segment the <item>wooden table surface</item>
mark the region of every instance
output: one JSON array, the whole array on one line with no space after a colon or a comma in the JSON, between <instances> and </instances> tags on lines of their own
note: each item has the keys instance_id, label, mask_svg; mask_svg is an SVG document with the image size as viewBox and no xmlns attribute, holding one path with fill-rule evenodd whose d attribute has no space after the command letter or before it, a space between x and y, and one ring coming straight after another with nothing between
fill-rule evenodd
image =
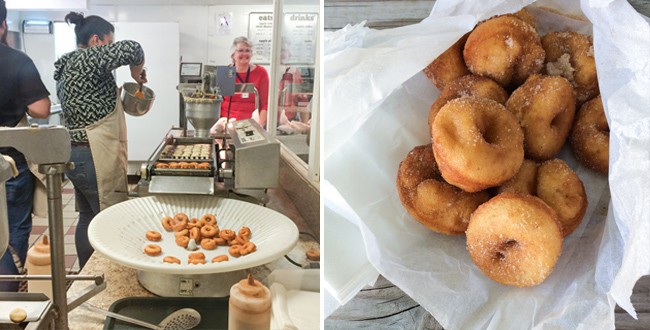
<instances>
[{"instance_id":1,"label":"wooden table surface","mask_svg":"<svg viewBox=\"0 0 650 330\"><path fill-rule=\"evenodd\" d=\"M361 328L376 329L443 329L433 316L401 290L380 275L375 284L364 288L350 301L336 310L324 320L325 329L357 329ZM332 1L324 0L324 27L326 31L340 29L349 24L357 24L366 19L366 26L376 29L390 28L417 23L429 15L435 1L429 0L407 0L403 1L385 0L366 0L358 1L338 0ZM639 280L634 288L631 300L638 314L638 321L617 306L615 310L615 319L616 329L650 329L650 276L645 276ZM631 5L639 12L650 17L650 0L630 0Z\"/></svg>"}]
</instances>

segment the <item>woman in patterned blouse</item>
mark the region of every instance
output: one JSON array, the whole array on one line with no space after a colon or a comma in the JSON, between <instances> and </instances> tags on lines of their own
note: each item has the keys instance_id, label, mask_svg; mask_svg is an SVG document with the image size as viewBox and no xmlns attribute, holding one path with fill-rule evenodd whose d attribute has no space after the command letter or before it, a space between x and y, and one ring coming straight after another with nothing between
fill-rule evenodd
<instances>
[{"instance_id":1,"label":"woman in patterned blouse","mask_svg":"<svg viewBox=\"0 0 650 330\"><path fill-rule=\"evenodd\" d=\"M54 78L57 82L57 94L61 101L64 124L70 131L72 145L71 160L75 165L74 169L65 172L75 187L75 195L79 217L75 235L75 242L81 269L94 251L88 240L87 228L93 218L100 210L100 199L102 195L102 173L95 172L99 157L116 157L116 155L99 155L98 150L91 150L87 131L98 121L105 126L103 120L116 111L116 81L111 71L129 64L132 78L139 83L146 83L146 77L143 69L144 63L144 52L139 43L129 40L113 42L114 26L103 18L96 16L84 17L81 13L70 12L64 19L69 23L75 24L75 32L79 49L64 55L56 61ZM126 168L114 168L114 171L126 177ZM98 175L100 179L100 185L98 188Z\"/></svg>"}]
</instances>

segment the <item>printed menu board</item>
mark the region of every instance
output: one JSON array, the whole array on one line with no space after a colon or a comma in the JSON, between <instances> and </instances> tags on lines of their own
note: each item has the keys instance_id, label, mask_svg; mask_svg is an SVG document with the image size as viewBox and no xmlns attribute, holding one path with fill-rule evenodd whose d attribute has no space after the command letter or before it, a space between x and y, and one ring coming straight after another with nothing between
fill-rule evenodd
<instances>
[{"instance_id":1,"label":"printed menu board","mask_svg":"<svg viewBox=\"0 0 650 330\"><path fill-rule=\"evenodd\" d=\"M282 23L283 46L290 51L285 53L289 57L282 60L284 64L315 64L316 43L318 24L318 13L285 13ZM273 33L273 13L251 13L249 17L249 25L248 38L253 44L253 51L256 63L265 64L269 64L271 57L271 45Z\"/></svg>"}]
</instances>

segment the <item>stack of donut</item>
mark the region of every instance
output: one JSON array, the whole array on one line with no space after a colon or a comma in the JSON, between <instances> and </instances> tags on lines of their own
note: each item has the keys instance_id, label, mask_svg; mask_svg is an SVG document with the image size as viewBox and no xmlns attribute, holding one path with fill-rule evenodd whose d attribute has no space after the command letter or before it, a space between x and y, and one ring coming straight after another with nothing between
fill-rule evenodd
<instances>
[{"instance_id":1,"label":"stack of donut","mask_svg":"<svg viewBox=\"0 0 650 330\"><path fill-rule=\"evenodd\" d=\"M609 130L599 95L591 37L572 32L552 32L542 37L537 33L534 17L523 8L520 12L495 17L482 22L427 67L424 72L442 92L430 108L428 120L431 144L415 146L400 164L397 176L397 190L403 206L414 219L433 231L449 235L466 235L468 251L472 259L485 275L502 284L523 287L538 285L546 279L553 269L561 253L562 241L578 227L587 209L587 198L583 183L567 163L555 157L568 141L579 162L591 169L607 174Z\"/></svg>"}]
</instances>

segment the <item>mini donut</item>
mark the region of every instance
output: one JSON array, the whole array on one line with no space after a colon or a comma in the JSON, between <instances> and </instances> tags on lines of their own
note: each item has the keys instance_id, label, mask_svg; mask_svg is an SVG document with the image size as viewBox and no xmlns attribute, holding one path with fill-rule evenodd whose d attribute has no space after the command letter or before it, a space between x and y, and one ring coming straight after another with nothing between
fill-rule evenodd
<instances>
[{"instance_id":1,"label":"mini donut","mask_svg":"<svg viewBox=\"0 0 650 330\"><path fill-rule=\"evenodd\" d=\"M206 162L202 162L197 165L196 166L197 169L209 169L210 167L210 163Z\"/></svg>"},{"instance_id":2,"label":"mini donut","mask_svg":"<svg viewBox=\"0 0 650 330\"><path fill-rule=\"evenodd\" d=\"M175 169L179 168L179 163L177 162L170 162L169 164L168 162L169 168L174 169Z\"/></svg>"},{"instance_id":3,"label":"mini donut","mask_svg":"<svg viewBox=\"0 0 650 330\"><path fill-rule=\"evenodd\" d=\"M160 169L169 168L169 164L165 163L164 163L159 162L155 164L155 168Z\"/></svg>"},{"instance_id":4,"label":"mini donut","mask_svg":"<svg viewBox=\"0 0 650 330\"><path fill-rule=\"evenodd\" d=\"M195 240L195 242L199 243L201 240L201 234L202 228L195 227L189 230L189 238Z\"/></svg>"},{"instance_id":5,"label":"mini donut","mask_svg":"<svg viewBox=\"0 0 650 330\"><path fill-rule=\"evenodd\" d=\"M203 221L204 221L206 225L210 225L215 226L217 225L217 220L215 215L211 214L206 214L200 219Z\"/></svg>"},{"instance_id":6,"label":"mini donut","mask_svg":"<svg viewBox=\"0 0 650 330\"><path fill-rule=\"evenodd\" d=\"M185 229L175 232L174 233L174 237L184 236L188 236L189 238L189 229Z\"/></svg>"},{"instance_id":7,"label":"mini donut","mask_svg":"<svg viewBox=\"0 0 650 330\"><path fill-rule=\"evenodd\" d=\"M150 256L157 256L161 254L163 252L162 251L161 247L155 244L149 244L144 247L144 253Z\"/></svg>"},{"instance_id":8,"label":"mini donut","mask_svg":"<svg viewBox=\"0 0 650 330\"><path fill-rule=\"evenodd\" d=\"M191 252L193 253L189 253L188 256L189 259L194 259L205 260L206 257L204 253L202 252Z\"/></svg>"},{"instance_id":9,"label":"mini donut","mask_svg":"<svg viewBox=\"0 0 650 330\"><path fill-rule=\"evenodd\" d=\"M242 245L239 251L242 256L247 255L251 253L256 251L256 245L252 242L248 242Z\"/></svg>"},{"instance_id":10,"label":"mini donut","mask_svg":"<svg viewBox=\"0 0 650 330\"><path fill-rule=\"evenodd\" d=\"M196 218L192 218L188 221L187 226L190 229L197 227L199 228L202 226L200 220Z\"/></svg>"},{"instance_id":11,"label":"mini donut","mask_svg":"<svg viewBox=\"0 0 650 330\"><path fill-rule=\"evenodd\" d=\"M224 229L219 231L219 237L224 239L228 241L231 241L235 239L236 235L234 231L229 229Z\"/></svg>"},{"instance_id":12,"label":"mini donut","mask_svg":"<svg viewBox=\"0 0 650 330\"><path fill-rule=\"evenodd\" d=\"M210 238L203 238L200 243L200 244L202 248L207 250L211 250L215 249L217 245L215 240Z\"/></svg>"},{"instance_id":13,"label":"mini donut","mask_svg":"<svg viewBox=\"0 0 650 330\"><path fill-rule=\"evenodd\" d=\"M574 87L577 106L579 107L585 102L593 98L599 94L598 82L593 48L592 37L585 35L569 31L565 32L550 32L540 39L546 54L546 73L550 75L557 75L565 77L571 84Z\"/></svg>"},{"instance_id":14,"label":"mini donut","mask_svg":"<svg viewBox=\"0 0 650 330\"><path fill-rule=\"evenodd\" d=\"M463 54L468 70L474 74L491 78L501 85L510 89L521 84L532 74L539 73L543 69L545 54L540 38L534 27L520 19L511 15L494 17L481 23L470 33L465 45Z\"/></svg>"},{"instance_id":15,"label":"mini donut","mask_svg":"<svg viewBox=\"0 0 650 330\"><path fill-rule=\"evenodd\" d=\"M200 164L197 162L190 162L191 169L192 168L198 168L196 167ZM193 156L197 156L195 155L193 154Z\"/></svg>"},{"instance_id":16,"label":"mini donut","mask_svg":"<svg viewBox=\"0 0 650 330\"><path fill-rule=\"evenodd\" d=\"M173 256L167 256L163 258L163 262L166 263L181 264L181 260Z\"/></svg>"},{"instance_id":17,"label":"mini donut","mask_svg":"<svg viewBox=\"0 0 650 330\"><path fill-rule=\"evenodd\" d=\"M190 239L188 236L177 236L175 239L175 243L180 246L185 248L186 247L188 246Z\"/></svg>"},{"instance_id":18,"label":"mini donut","mask_svg":"<svg viewBox=\"0 0 650 330\"><path fill-rule=\"evenodd\" d=\"M585 103L578 112L573 127L570 138L570 145L577 159L585 166L595 171L607 174L609 167L609 128L605 114L602 101L600 95L599 96Z\"/></svg>"},{"instance_id":19,"label":"mini donut","mask_svg":"<svg viewBox=\"0 0 650 330\"><path fill-rule=\"evenodd\" d=\"M161 233L153 230L148 230L145 235L147 240L154 242L157 242L161 240L162 238L162 237Z\"/></svg>"},{"instance_id":20,"label":"mini donut","mask_svg":"<svg viewBox=\"0 0 650 330\"><path fill-rule=\"evenodd\" d=\"M465 97L452 100L442 107L435 119L432 129L433 152L441 174L445 181L467 192L476 192L491 187L498 186L510 179L516 174L524 159L524 152L523 133L515 116L502 105L495 101L489 99L472 97Z\"/></svg>"},{"instance_id":21,"label":"mini donut","mask_svg":"<svg viewBox=\"0 0 650 330\"><path fill-rule=\"evenodd\" d=\"M534 16L528 11L524 8L521 9L521 10L512 14L507 14L503 16L506 16L511 15L527 23L533 27L534 28L536 28L536 20Z\"/></svg>"},{"instance_id":22,"label":"mini donut","mask_svg":"<svg viewBox=\"0 0 650 330\"><path fill-rule=\"evenodd\" d=\"M442 90L444 88L452 81L469 73L463 58L463 49L469 34L465 34L449 48L430 63L423 71L426 76L430 79L437 88Z\"/></svg>"},{"instance_id":23,"label":"mini donut","mask_svg":"<svg viewBox=\"0 0 650 330\"><path fill-rule=\"evenodd\" d=\"M225 246L229 245L227 240L224 239L219 237L215 237L214 239L215 243L219 246Z\"/></svg>"},{"instance_id":24,"label":"mini donut","mask_svg":"<svg viewBox=\"0 0 650 330\"><path fill-rule=\"evenodd\" d=\"M555 211L536 196L506 193L498 195L480 206L472 215L466 234L468 251L473 261L484 274L500 284L522 287L529 287L542 283L551 272L561 253L562 245L562 236L560 226Z\"/></svg>"},{"instance_id":25,"label":"mini donut","mask_svg":"<svg viewBox=\"0 0 650 330\"><path fill-rule=\"evenodd\" d=\"M306 252L306 256L308 260L315 261L320 261L320 251L317 249L312 248L307 251Z\"/></svg>"},{"instance_id":26,"label":"mini donut","mask_svg":"<svg viewBox=\"0 0 650 330\"><path fill-rule=\"evenodd\" d=\"M561 224L562 234L565 237L572 233L580 224L586 212L588 204L587 198L584 186L581 180L569 166L562 159L553 159L540 164L538 168L536 195L552 208L556 213Z\"/></svg>"},{"instance_id":27,"label":"mini donut","mask_svg":"<svg viewBox=\"0 0 650 330\"><path fill-rule=\"evenodd\" d=\"M246 235L237 235L233 242L235 242L238 244L244 245L246 243L250 241L250 237Z\"/></svg>"},{"instance_id":28,"label":"mini donut","mask_svg":"<svg viewBox=\"0 0 650 330\"><path fill-rule=\"evenodd\" d=\"M241 250L242 245L231 245L228 251L231 256L236 257L240 257L241 255Z\"/></svg>"},{"instance_id":29,"label":"mini donut","mask_svg":"<svg viewBox=\"0 0 650 330\"><path fill-rule=\"evenodd\" d=\"M471 213L481 204L489 199L489 195L485 192L469 193L465 192L460 189L449 184L443 180L436 164L431 144L414 147L399 165L397 177L397 186L400 199L405 208L414 219L429 229L441 233L449 235L462 235L467 228Z\"/></svg>"},{"instance_id":30,"label":"mini donut","mask_svg":"<svg viewBox=\"0 0 650 330\"><path fill-rule=\"evenodd\" d=\"M537 164L534 160L525 159L522 164L517 174L511 179L496 189L498 194L505 192L519 193L523 194L536 195L537 173Z\"/></svg>"},{"instance_id":31,"label":"mini donut","mask_svg":"<svg viewBox=\"0 0 650 330\"><path fill-rule=\"evenodd\" d=\"M429 128L431 128L436 115L440 109L450 100L462 97L471 96L482 97L491 99L499 103L504 105L508 99L508 93L498 84L490 78L473 75L466 75L450 82L442 91L436 100L430 108L428 122L429 120Z\"/></svg>"},{"instance_id":32,"label":"mini donut","mask_svg":"<svg viewBox=\"0 0 650 330\"><path fill-rule=\"evenodd\" d=\"M246 226L244 226L238 231L238 235L241 236L248 236L250 239L250 237L252 233L250 228Z\"/></svg>"},{"instance_id":33,"label":"mini donut","mask_svg":"<svg viewBox=\"0 0 650 330\"><path fill-rule=\"evenodd\" d=\"M183 221L185 222L189 221L189 217L184 213L180 212L182 213L178 213L174 216L174 220L177 222L181 222Z\"/></svg>"},{"instance_id":34,"label":"mini donut","mask_svg":"<svg viewBox=\"0 0 650 330\"><path fill-rule=\"evenodd\" d=\"M161 221L161 223L164 229L169 232L173 230L174 219L168 216L165 216Z\"/></svg>"},{"instance_id":35,"label":"mini donut","mask_svg":"<svg viewBox=\"0 0 650 330\"><path fill-rule=\"evenodd\" d=\"M180 162L179 165L180 168L183 169L193 169L194 167L191 163L185 162Z\"/></svg>"},{"instance_id":36,"label":"mini donut","mask_svg":"<svg viewBox=\"0 0 650 330\"><path fill-rule=\"evenodd\" d=\"M196 265L201 264L206 264L206 260L204 259L188 259L188 264L192 264Z\"/></svg>"},{"instance_id":37,"label":"mini donut","mask_svg":"<svg viewBox=\"0 0 650 330\"><path fill-rule=\"evenodd\" d=\"M559 76L531 75L525 83L514 91L506 103L506 108L516 116L524 132L525 157L537 160L553 159L565 143L573 123L575 112L575 100L573 94L573 89L567 79Z\"/></svg>"},{"instance_id":38,"label":"mini donut","mask_svg":"<svg viewBox=\"0 0 650 330\"><path fill-rule=\"evenodd\" d=\"M228 261L229 259L229 257L227 255L223 254L221 255L219 255L213 258L211 261L213 263Z\"/></svg>"},{"instance_id":39,"label":"mini donut","mask_svg":"<svg viewBox=\"0 0 650 330\"><path fill-rule=\"evenodd\" d=\"M202 236L208 238L212 238L218 235L220 233L219 232L218 228L212 225L208 225L206 224L205 226L201 227L200 232Z\"/></svg>"},{"instance_id":40,"label":"mini donut","mask_svg":"<svg viewBox=\"0 0 650 330\"><path fill-rule=\"evenodd\" d=\"M21 323L26 320L27 316L27 313L25 309L21 308L15 308L9 313L9 317L11 321L11 322L16 323L16 324ZM13 327L7 326L7 328L11 328Z\"/></svg>"}]
</instances>

